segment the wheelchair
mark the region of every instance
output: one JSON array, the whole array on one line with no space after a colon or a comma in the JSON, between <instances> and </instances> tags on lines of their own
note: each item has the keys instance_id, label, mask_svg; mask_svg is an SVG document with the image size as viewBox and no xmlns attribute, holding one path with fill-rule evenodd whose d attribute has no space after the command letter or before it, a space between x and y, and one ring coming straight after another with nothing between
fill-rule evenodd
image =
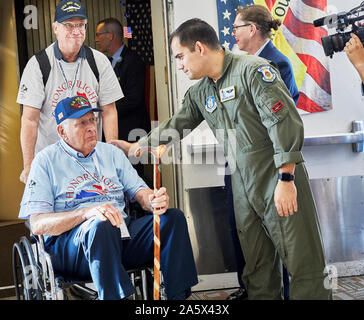
<instances>
[{"instance_id":1,"label":"wheelchair","mask_svg":"<svg viewBox=\"0 0 364 320\"><path fill-rule=\"evenodd\" d=\"M15 292L17 300L66 300L75 295L84 300L97 300L97 292L90 287L92 284L92 279L79 279L55 272L53 268L51 258L44 248L44 240L42 235L36 236L30 232L30 241L26 236L21 237L20 241L13 244L12 255L13 274L14 280ZM153 269L152 265L148 265L127 270L133 285L136 289L137 294L131 296L131 300L144 300L153 299ZM162 299L166 299L164 287L162 282L160 295ZM30 231L30 226L28 220L25 223Z\"/></svg>"}]
</instances>

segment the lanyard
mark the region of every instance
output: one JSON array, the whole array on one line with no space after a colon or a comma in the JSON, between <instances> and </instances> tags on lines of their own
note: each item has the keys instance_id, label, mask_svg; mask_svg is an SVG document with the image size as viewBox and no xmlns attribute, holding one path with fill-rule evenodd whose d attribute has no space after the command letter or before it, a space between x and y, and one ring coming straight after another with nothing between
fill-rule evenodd
<instances>
[{"instance_id":1,"label":"lanyard","mask_svg":"<svg viewBox=\"0 0 364 320\"><path fill-rule=\"evenodd\" d=\"M61 60L59 60L58 63L59 67L61 71L61 73L65 82L66 82L67 87L68 97L70 97L72 93L72 91L75 85L77 76L78 74L79 69L81 62L81 61L78 62L74 77L73 84L72 82L72 86L70 89L69 86L68 81L63 68L62 65Z\"/></svg>"},{"instance_id":2,"label":"lanyard","mask_svg":"<svg viewBox=\"0 0 364 320\"><path fill-rule=\"evenodd\" d=\"M106 188L103 182L97 179L84 167L80 161L79 161L66 150L62 144L62 142L59 143L59 144L61 148L65 153L67 155L79 166L94 180L99 184L101 184L102 188L105 190ZM101 173L100 171L98 159L96 157L95 152L93 156L92 157L94 163L99 176L99 178Z\"/></svg>"}]
</instances>

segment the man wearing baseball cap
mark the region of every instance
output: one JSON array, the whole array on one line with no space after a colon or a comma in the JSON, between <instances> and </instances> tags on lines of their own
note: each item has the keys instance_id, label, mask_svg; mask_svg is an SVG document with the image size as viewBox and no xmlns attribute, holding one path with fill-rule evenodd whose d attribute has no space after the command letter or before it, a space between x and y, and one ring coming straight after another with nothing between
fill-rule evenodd
<instances>
[{"instance_id":1,"label":"man wearing baseball cap","mask_svg":"<svg viewBox=\"0 0 364 320\"><path fill-rule=\"evenodd\" d=\"M117 138L118 134L117 112L115 102L124 96L109 61L105 55L84 45L87 27L87 17L84 5L80 2L63 0L56 6L54 21L52 26L57 40L45 49L31 57L24 70L19 87L17 102L23 106L23 112L21 120L21 131L20 135L24 168L20 176L20 180L25 183L29 172L31 163L35 155L45 147L57 141L58 136L54 123L54 111L57 104L63 99L77 95L82 96L89 100L93 108L97 107L103 110L98 127L99 138L103 129L106 141Z\"/></svg>"},{"instance_id":2,"label":"man wearing baseball cap","mask_svg":"<svg viewBox=\"0 0 364 320\"><path fill-rule=\"evenodd\" d=\"M22 200L19 218L29 220L32 232L37 235L44 235L46 252L50 253L54 270L63 274L81 278L92 278L98 292L99 299L122 299L134 294L135 290L125 269L132 267L137 267L153 261L153 214L136 219L128 216L125 212L125 197L138 202L144 210L161 216L161 269L165 284L167 299L186 299L191 293L190 288L197 283L197 274L185 218L183 213L177 209L168 209L169 197L164 186L155 192L147 187L121 150L110 144L97 141L96 118L95 113L103 110L93 108L88 100L82 96L64 98L57 105L55 112L58 133L62 140L45 148L37 154L33 161Z\"/></svg>"}]
</instances>

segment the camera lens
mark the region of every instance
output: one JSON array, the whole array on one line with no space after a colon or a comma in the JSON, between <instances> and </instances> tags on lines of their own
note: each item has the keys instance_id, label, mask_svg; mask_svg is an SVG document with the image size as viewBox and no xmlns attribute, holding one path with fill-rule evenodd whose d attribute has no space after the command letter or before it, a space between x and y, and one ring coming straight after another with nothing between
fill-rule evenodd
<instances>
[{"instance_id":1,"label":"camera lens","mask_svg":"<svg viewBox=\"0 0 364 320\"><path fill-rule=\"evenodd\" d=\"M326 56L332 56L334 52L333 44L332 41L331 36L325 36L327 37L322 37L322 43L324 51Z\"/></svg>"}]
</instances>

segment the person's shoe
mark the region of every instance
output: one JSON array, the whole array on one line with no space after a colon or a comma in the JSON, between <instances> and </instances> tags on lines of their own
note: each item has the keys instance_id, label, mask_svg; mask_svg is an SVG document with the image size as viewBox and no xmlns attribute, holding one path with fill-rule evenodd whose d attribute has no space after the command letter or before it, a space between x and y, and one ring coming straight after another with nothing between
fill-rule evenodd
<instances>
[{"instance_id":1,"label":"person's shoe","mask_svg":"<svg viewBox=\"0 0 364 320\"><path fill-rule=\"evenodd\" d=\"M98 296L97 292L94 291L82 285L76 284L72 284L69 289L71 294L76 297L82 300L97 300Z\"/></svg>"},{"instance_id":2,"label":"person's shoe","mask_svg":"<svg viewBox=\"0 0 364 320\"><path fill-rule=\"evenodd\" d=\"M248 294L246 289L244 288L239 288L238 290L229 295L226 299L227 300L247 300L248 298Z\"/></svg>"}]
</instances>

